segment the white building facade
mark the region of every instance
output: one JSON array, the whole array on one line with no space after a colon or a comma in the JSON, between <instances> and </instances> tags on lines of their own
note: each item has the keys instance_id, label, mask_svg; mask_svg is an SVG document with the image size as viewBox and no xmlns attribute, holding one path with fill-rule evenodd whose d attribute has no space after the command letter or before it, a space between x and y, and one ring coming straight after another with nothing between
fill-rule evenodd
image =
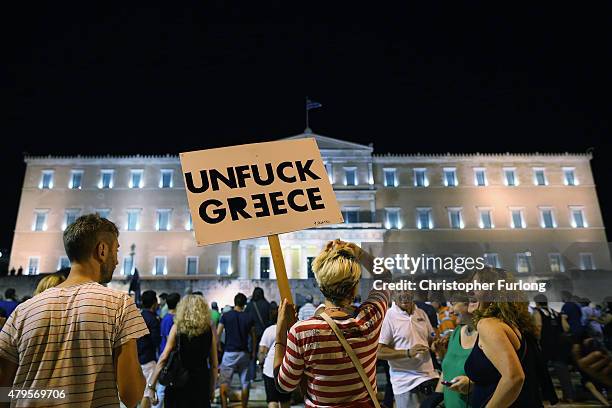
<instances>
[{"instance_id":1,"label":"white building facade","mask_svg":"<svg viewBox=\"0 0 612 408\"><path fill-rule=\"evenodd\" d=\"M373 147L308 133L292 137L312 137L316 139L345 219L345 224L311 229L280 235L289 278L304 279L311 277L310 263L327 241L338 237L358 243L411 243L419 246L419 251L434 251L430 245L442 242L471 242L483 244L483 253L491 264L519 272L537 270L558 274L573 269L610 269L609 254L579 243L608 246L591 170L589 154L558 154L374 155ZM120 231L119 265L114 275L121 280L138 268L141 277L147 279L203 279L223 276L250 279L275 279L274 270L266 237L203 247L196 247L178 156L137 156L120 157L42 156L24 158L27 165L9 266L23 269L26 274L52 272L69 265L62 244L62 231L80 215L96 212L116 223Z\"/></svg>"}]
</instances>

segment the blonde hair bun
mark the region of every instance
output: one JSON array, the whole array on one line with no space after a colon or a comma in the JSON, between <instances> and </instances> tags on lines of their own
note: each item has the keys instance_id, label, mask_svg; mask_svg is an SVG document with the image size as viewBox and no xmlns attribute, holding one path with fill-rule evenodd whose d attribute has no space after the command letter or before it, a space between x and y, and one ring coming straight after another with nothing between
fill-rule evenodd
<instances>
[{"instance_id":1,"label":"blonde hair bun","mask_svg":"<svg viewBox=\"0 0 612 408\"><path fill-rule=\"evenodd\" d=\"M324 250L312 261L312 268L317 282L321 290L325 297L331 300L340 300L345 299L351 296L353 289L358 282L361 276L361 268L357 260L359 254L357 245L351 244L345 244L341 246L328 244Z\"/></svg>"}]
</instances>

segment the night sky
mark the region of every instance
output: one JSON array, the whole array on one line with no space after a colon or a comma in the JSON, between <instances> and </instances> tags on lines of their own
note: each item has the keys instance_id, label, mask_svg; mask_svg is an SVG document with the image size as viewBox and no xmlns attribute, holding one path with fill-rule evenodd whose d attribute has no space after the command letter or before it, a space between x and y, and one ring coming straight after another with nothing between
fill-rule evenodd
<instances>
[{"instance_id":1,"label":"night sky","mask_svg":"<svg viewBox=\"0 0 612 408\"><path fill-rule=\"evenodd\" d=\"M0 84L4 103L0 115L0 160L4 190L0 223L0 248L10 248L24 172L23 154L124 154L169 153L282 138L300 133L304 130L304 99L306 95L323 104L323 108L311 112L311 126L316 133L365 144L374 142L375 152L583 152L594 147L593 169L607 229L612 227L612 189L608 184L612 169L610 131L612 56L610 21L611 2L568 3L574 8L552 3L527 5L468 2L394 5L390 3L308 2L236 2L204 1L180 3L164 1L80 2L24 2L3 8L0 16L3 38Z\"/></svg>"}]
</instances>

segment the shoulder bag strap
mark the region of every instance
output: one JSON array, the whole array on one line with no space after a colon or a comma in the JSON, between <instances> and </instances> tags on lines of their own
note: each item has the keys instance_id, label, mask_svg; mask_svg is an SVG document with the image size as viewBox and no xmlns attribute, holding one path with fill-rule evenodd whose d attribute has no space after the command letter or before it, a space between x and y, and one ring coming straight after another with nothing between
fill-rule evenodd
<instances>
[{"instance_id":1,"label":"shoulder bag strap","mask_svg":"<svg viewBox=\"0 0 612 408\"><path fill-rule=\"evenodd\" d=\"M341 344L353 363L359 374L361 379L365 386L376 408L381 408L377 398L376 394L373 389L369 379L366 374L361 363L360 362L351 346L349 344L336 324L325 311L319 315L329 324L329 325L336 335Z\"/></svg>"},{"instance_id":2,"label":"shoulder bag strap","mask_svg":"<svg viewBox=\"0 0 612 408\"><path fill-rule=\"evenodd\" d=\"M182 365L181 352L181 339L180 341L181 336L177 329L176 333L177 347L177 355L179 359L179 362L180 360Z\"/></svg>"},{"instance_id":3,"label":"shoulder bag strap","mask_svg":"<svg viewBox=\"0 0 612 408\"><path fill-rule=\"evenodd\" d=\"M257 305L255 301L252 301L252 304L256 312L259 321L262 326L265 326L265 324L259 311Z\"/></svg>"}]
</instances>

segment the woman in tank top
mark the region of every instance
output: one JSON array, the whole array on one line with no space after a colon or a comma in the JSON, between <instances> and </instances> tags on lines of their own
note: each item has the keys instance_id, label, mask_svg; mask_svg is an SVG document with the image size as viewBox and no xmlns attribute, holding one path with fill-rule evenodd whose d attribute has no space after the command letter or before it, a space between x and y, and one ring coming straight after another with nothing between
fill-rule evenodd
<instances>
[{"instance_id":1,"label":"woman in tank top","mask_svg":"<svg viewBox=\"0 0 612 408\"><path fill-rule=\"evenodd\" d=\"M469 299L465 296L458 294L454 295L451 304L451 310L457 316L459 324L450 336L448 343L448 347L442 362L442 373L436 392L443 392L444 406L448 408L464 408L468 406L468 392L473 386L469 379L465 374L464 365L475 343L477 335L476 329L473 323L472 316L468 309ZM446 384L451 381L452 385L446 385L442 384L443 380Z\"/></svg>"},{"instance_id":2,"label":"woman in tank top","mask_svg":"<svg viewBox=\"0 0 612 408\"><path fill-rule=\"evenodd\" d=\"M491 408L522 407L536 408L542 406L534 356L538 351L533 335L533 324L524 294L519 291L490 290L492 291L477 291L470 300L469 311L474 314L474 319L478 332L476 343L466 361L464 366L466 374L473 383L470 399L470 406L478 408L483 407ZM498 280L514 282L512 275L503 270L486 267L474 273L473 280L480 282L492 283L497 287Z\"/></svg>"}]
</instances>

